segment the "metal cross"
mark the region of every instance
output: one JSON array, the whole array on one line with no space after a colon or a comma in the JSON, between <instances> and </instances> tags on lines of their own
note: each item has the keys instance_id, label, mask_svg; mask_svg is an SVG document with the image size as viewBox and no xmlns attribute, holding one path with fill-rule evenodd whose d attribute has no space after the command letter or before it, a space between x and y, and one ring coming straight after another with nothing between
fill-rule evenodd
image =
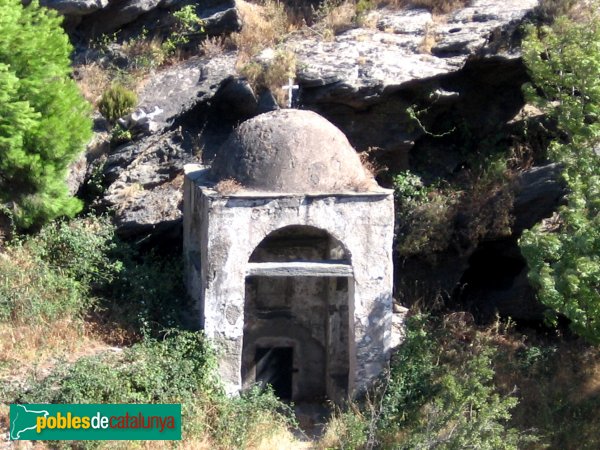
<instances>
[{"instance_id":1,"label":"metal cross","mask_svg":"<svg viewBox=\"0 0 600 450\"><path fill-rule=\"evenodd\" d=\"M288 98L288 102L287 107L290 108L292 107L292 103L294 90L295 90L299 89L299 85L297 85L293 84L293 80L290 76L288 83L288 85L282 86L282 89L287 90Z\"/></svg>"}]
</instances>

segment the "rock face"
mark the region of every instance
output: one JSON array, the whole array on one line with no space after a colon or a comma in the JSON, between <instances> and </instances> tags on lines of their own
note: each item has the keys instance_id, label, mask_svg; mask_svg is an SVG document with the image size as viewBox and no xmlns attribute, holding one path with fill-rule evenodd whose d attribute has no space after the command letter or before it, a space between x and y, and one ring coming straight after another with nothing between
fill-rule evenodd
<instances>
[{"instance_id":1,"label":"rock face","mask_svg":"<svg viewBox=\"0 0 600 450\"><path fill-rule=\"evenodd\" d=\"M196 13L204 22L204 28L208 35L215 35L240 31L241 21L236 9L235 0L210 0L197 3L185 0L42 0L40 4L56 10L65 17L65 24L68 31L74 36L84 37L88 39L119 30L125 34L129 33L127 28L138 29L144 28L150 33L157 33L169 28L173 23L173 18L166 14L189 4L196 4Z\"/></svg>"},{"instance_id":2,"label":"rock face","mask_svg":"<svg viewBox=\"0 0 600 450\"><path fill-rule=\"evenodd\" d=\"M281 110L262 114L243 123L233 132L217 154L212 164L211 173L216 180L234 179L244 187L252 190L297 193L309 193L338 192L346 190L364 191L375 185L374 180L366 174L357 154L341 131L314 112L297 110Z\"/></svg>"},{"instance_id":3,"label":"rock face","mask_svg":"<svg viewBox=\"0 0 600 450\"><path fill-rule=\"evenodd\" d=\"M82 16L87 15L104 8L108 6L109 0L42 0L40 4L49 8L54 9L61 14L68 16Z\"/></svg>"},{"instance_id":4,"label":"rock face","mask_svg":"<svg viewBox=\"0 0 600 450\"><path fill-rule=\"evenodd\" d=\"M119 147L110 153L103 166L104 181L107 186L102 202L106 207L114 209L119 234L126 236L137 236L150 233L162 233L179 230L181 222L181 195L183 164L200 161L203 146L208 142L222 142L236 123L223 116L218 124L213 127L207 117L215 117L214 111L219 111L226 100L214 99L221 85L234 72L233 65L234 59L231 55L210 59L194 58L177 67L162 72L147 83L140 96L140 105L149 110L157 109L164 111L154 118L158 130L155 134Z\"/></svg>"},{"instance_id":5,"label":"rock face","mask_svg":"<svg viewBox=\"0 0 600 450\"><path fill-rule=\"evenodd\" d=\"M370 147L378 147L385 153L386 163L396 169L406 169L413 144L426 133L407 112L408 106L428 113L420 118L426 128L433 133L444 133L456 126L447 118L453 116L469 122L485 137L497 123L504 123L515 115L523 103L520 87L527 77L513 41L523 20L537 4L537 0L512 1L475 0L471 6L452 13L441 19L434 19L429 11L419 9L395 11L386 9L373 12L368 20L376 23L376 29L360 28L348 31L327 42L299 39L291 45L298 54L299 64L300 104L318 112L343 130L355 148L365 150Z\"/></svg>"}]
</instances>

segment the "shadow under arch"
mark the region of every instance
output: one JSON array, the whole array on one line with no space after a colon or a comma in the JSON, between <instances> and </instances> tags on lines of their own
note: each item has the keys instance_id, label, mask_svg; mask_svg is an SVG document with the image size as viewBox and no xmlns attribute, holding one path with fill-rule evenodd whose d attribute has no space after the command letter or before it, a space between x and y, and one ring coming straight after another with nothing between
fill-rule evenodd
<instances>
[{"instance_id":1,"label":"shadow under arch","mask_svg":"<svg viewBox=\"0 0 600 450\"><path fill-rule=\"evenodd\" d=\"M288 225L270 232L258 245L250 255L249 262L265 262L270 261L277 262L301 260L321 260L338 261L351 264L351 255L343 243L326 230L308 225Z\"/></svg>"},{"instance_id":2,"label":"shadow under arch","mask_svg":"<svg viewBox=\"0 0 600 450\"><path fill-rule=\"evenodd\" d=\"M279 397L296 402L320 402L327 398L337 403L343 402L348 396L352 329L354 284L349 253L341 242L324 229L303 225L289 225L269 233L252 252L248 261L256 267L263 263L271 269L285 269L287 264L295 262L336 266L348 270L339 274L328 272L308 271L300 275L293 272L286 274L285 270L261 273L247 276L245 282L244 323L241 374L244 387L248 388L255 383L271 384Z\"/></svg>"}]
</instances>

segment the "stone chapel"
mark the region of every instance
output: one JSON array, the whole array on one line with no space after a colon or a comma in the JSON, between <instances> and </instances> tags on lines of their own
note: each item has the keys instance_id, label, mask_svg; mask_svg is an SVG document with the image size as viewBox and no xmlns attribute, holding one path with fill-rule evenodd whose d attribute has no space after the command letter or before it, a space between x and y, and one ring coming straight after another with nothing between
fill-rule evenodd
<instances>
[{"instance_id":1,"label":"stone chapel","mask_svg":"<svg viewBox=\"0 0 600 450\"><path fill-rule=\"evenodd\" d=\"M365 389L385 368L390 355L392 316L392 244L394 227L393 192L380 187L363 167L357 154L341 131L315 112L287 109L262 114L241 124L222 146L211 166L189 165L185 167L184 202L184 251L187 290L196 303L198 323L218 348L220 373L230 393L239 391L256 383L271 384L279 397L297 402L314 402L326 399L339 403Z\"/></svg>"}]
</instances>

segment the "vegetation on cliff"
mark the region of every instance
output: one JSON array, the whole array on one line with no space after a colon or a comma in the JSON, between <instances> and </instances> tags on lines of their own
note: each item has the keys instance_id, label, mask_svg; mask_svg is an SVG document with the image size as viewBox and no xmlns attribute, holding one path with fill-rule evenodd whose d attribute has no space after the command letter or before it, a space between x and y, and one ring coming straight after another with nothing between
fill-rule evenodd
<instances>
[{"instance_id":1,"label":"vegetation on cliff","mask_svg":"<svg viewBox=\"0 0 600 450\"><path fill-rule=\"evenodd\" d=\"M600 343L600 71L600 17L595 10L582 24L563 17L550 26L539 29L530 28L528 36L523 45L525 60L532 78L532 83L527 90L529 96L556 124L556 136L549 149L549 157L562 165L562 175L569 191L565 203L553 217L545 220L531 230L525 232L521 240L521 248L530 268L529 278L537 289L540 300L554 311L568 318L574 331L595 343ZM556 315L550 320L556 324Z\"/></svg>"}]
</instances>

